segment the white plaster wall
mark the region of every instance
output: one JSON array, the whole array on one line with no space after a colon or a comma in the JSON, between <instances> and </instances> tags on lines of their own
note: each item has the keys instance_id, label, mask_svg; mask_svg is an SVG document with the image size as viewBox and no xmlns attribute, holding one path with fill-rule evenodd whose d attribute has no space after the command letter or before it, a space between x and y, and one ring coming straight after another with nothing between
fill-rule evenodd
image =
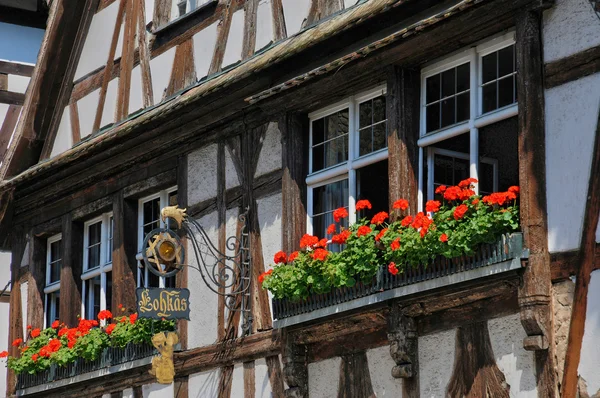
<instances>
[{"instance_id":1,"label":"white plaster wall","mask_svg":"<svg viewBox=\"0 0 600 398\"><path fill-rule=\"evenodd\" d=\"M234 369L232 377L231 393L230 397L244 397L244 391L243 368L243 364L239 363L234 365Z\"/></svg>"},{"instance_id":2,"label":"white plaster wall","mask_svg":"<svg viewBox=\"0 0 600 398\"><path fill-rule=\"evenodd\" d=\"M212 144L201 148L193 152L188 155L188 204L192 205L203 201L215 197L217 192L217 152L218 148L217 144Z\"/></svg>"},{"instance_id":3,"label":"white plaster wall","mask_svg":"<svg viewBox=\"0 0 600 398\"><path fill-rule=\"evenodd\" d=\"M519 314L515 314L510 316L494 319L489 321L488 326L492 347L498 368L504 373L507 382L510 386L510 393L511 397L527 398L537 398L534 357L532 353L524 350L522 342L526 335L521 323Z\"/></svg>"},{"instance_id":4,"label":"white plaster wall","mask_svg":"<svg viewBox=\"0 0 600 398\"><path fill-rule=\"evenodd\" d=\"M256 172L255 175L257 177L275 170L281 169L282 165L282 155L281 134L277 123L270 122L266 131L262 149L260 154Z\"/></svg>"},{"instance_id":5,"label":"white plaster wall","mask_svg":"<svg viewBox=\"0 0 600 398\"><path fill-rule=\"evenodd\" d=\"M144 9L145 13L145 19L147 25L153 19L154 5L154 0L145 0L145 5Z\"/></svg>"},{"instance_id":6,"label":"white plaster wall","mask_svg":"<svg viewBox=\"0 0 600 398\"><path fill-rule=\"evenodd\" d=\"M108 57L113 33L115 25L119 2L113 2L111 5L94 15L82 52L75 74L75 80L80 78L100 67L106 64ZM115 59L120 57L122 49L122 45L123 27L122 27L115 54Z\"/></svg>"},{"instance_id":7,"label":"white plaster wall","mask_svg":"<svg viewBox=\"0 0 600 398\"><path fill-rule=\"evenodd\" d=\"M66 106L64 110L54 143L52 148L51 157L53 157L69 149L73 146L72 137L71 123L70 118L70 111L69 106Z\"/></svg>"},{"instance_id":8,"label":"white plaster wall","mask_svg":"<svg viewBox=\"0 0 600 398\"><path fill-rule=\"evenodd\" d=\"M378 348L369 350L366 352L373 391L378 398L397 397L402 397L402 380L393 378L391 374L391 370L396 365L390 355L390 350L388 345Z\"/></svg>"},{"instance_id":9,"label":"white plaster wall","mask_svg":"<svg viewBox=\"0 0 600 398\"><path fill-rule=\"evenodd\" d=\"M25 93L30 80L30 77L8 74L8 90L11 91L21 93Z\"/></svg>"},{"instance_id":10,"label":"white plaster wall","mask_svg":"<svg viewBox=\"0 0 600 398\"><path fill-rule=\"evenodd\" d=\"M259 221L261 233L262 246L265 270L272 268L274 255L276 252L280 251L282 242L281 238L282 228L281 222L282 218L282 194L278 194L257 200ZM267 291L271 315L273 315L272 304L272 296L271 292Z\"/></svg>"},{"instance_id":11,"label":"white plaster wall","mask_svg":"<svg viewBox=\"0 0 600 398\"><path fill-rule=\"evenodd\" d=\"M303 22L307 17L309 12L310 6L310 0L283 0L282 2L284 10L284 15L288 37L289 37L297 33L301 30Z\"/></svg>"},{"instance_id":12,"label":"white plaster wall","mask_svg":"<svg viewBox=\"0 0 600 398\"><path fill-rule=\"evenodd\" d=\"M553 61L565 57L572 55L581 51L600 44L600 19L595 13L589 0L556 0L555 6L544 12L543 25L543 36L544 54L545 62Z\"/></svg>"},{"instance_id":13,"label":"white plaster wall","mask_svg":"<svg viewBox=\"0 0 600 398\"><path fill-rule=\"evenodd\" d=\"M150 65L154 100L154 104L157 104L161 102L169 81L173 64L175 52L175 46L162 54L150 60Z\"/></svg>"},{"instance_id":14,"label":"white plaster wall","mask_svg":"<svg viewBox=\"0 0 600 398\"><path fill-rule=\"evenodd\" d=\"M192 268L190 268L188 274L188 285L191 292L190 298L191 318L188 324L188 348L194 348L209 345L214 343L217 338L217 319L218 297L214 292L207 288L200 273ZM213 242L217 242L218 236L218 222L217 213L214 212L198 220L205 230L208 236ZM190 264L196 267L200 265L195 257L193 250L189 250L188 253Z\"/></svg>"},{"instance_id":15,"label":"white plaster wall","mask_svg":"<svg viewBox=\"0 0 600 398\"><path fill-rule=\"evenodd\" d=\"M143 398L170 398L174 397L174 387L172 383L168 385L158 384L156 383L151 384L142 386L142 392Z\"/></svg>"},{"instance_id":16,"label":"white plaster wall","mask_svg":"<svg viewBox=\"0 0 600 398\"><path fill-rule=\"evenodd\" d=\"M225 163L226 185L226 189L234 188L240 184L232 159L229 152L227 148L225 148Z\"/></svg>"},{"instance_id":17,"label":"white plaster wall","mask_svg":"<svg viewBox=\"0 0 600 398\"><path fill-rule=\"evenodd\" d=\"M109 82L107 89L104 107L100 127L101 128L111 123L115 123L115 113L117 101L117 95L119 80L119 78L115 78ZM93 124L93 119L95 116L95 112L92 118L92 126ZM80 113L80 118L82 117Z\"/></svg>"},{"instance_id":18,"label":"white plaster wall","mask_svg":"<svg viewBox=\"0 0 600 398\"><path fill-rule=\"evenodd\" d=\"M259 359L255 361L255 398L274 398L270 381L268 373L268 367L265 359ZM281 356L279 356L279 360L281 368L283 368L283 364L281 362ZM287 384L284 380L284 389L288 389Z\"/></svg>"},{"instance_id":19,"label":"white plaster wall","mask_svg":"<svg viewBox=\"0 0 600 398\"><path fill-rule=\"evenodd\" d=\"M592 151L600 106L600 74L596 74L545 91L546 113L546 156L548 223L548 244L550 252L578 249L581 239L581 231L591 165Z\"/></svg>"},{"instance_id":20,"label":"white plaster wall","mask_svg":"<svg viewBox=\"0 0 600 398\"><path fill-rule=\"evenodd\" d=\"M100 90L97 89L83 98L77 102L79 117L80 129L81 137L82 139L87 136L91 134L95 117L97 110L99 98L99 94ZM62 123L66 121L63 114ZM104 109L106 110L106 105ZM70 124L70 118L69 121Z\"/></svg>"},{"instance_id":21,"label":"white plaster wall","mask_svg":"<svg viewBox=\"0 0 600 398\"><path fill-rule=\"evenodd\" d=\"M309 393L309 397L314 398L329 398L337 396L338 388L338 383L340 371L341 358L339 357L329 359L318 362L308 364Z\"/></svg>"},{"instance_id":22,"label":"white plaster wall","mask_svg":"<svg viewBox=\"0 0 600 398\"><path fill-rule=\"evenodd\" d=\"M344 6L346 9L355 5L356 3L357 5L358 0L344 0Z\"/></svg>"},{"instance_id":23,"label":"white plaster wall","mask_svg":"<svg viewBox=\"0 0 600 398\"><path fill-rule=\"evenodd\" d=\"M600 392L600 296L600 270L592 272L591 281L589 285L586 318L582 345L580 362L578 372L587 382L587 389L591 397L595 392Z\"/></svg>"},{"instance_id":24,"label":"white plaster wall","mask_svg":"<svg viewBox=\"0 0 600 398\"><path fill-rule=\"evenodd\" d=\"M142 82L141 67L138 65L132 70L130 88L130 94L128 114L131 114L143 108L142 87Z\"/></svg>"},{"instance_id":25,"label":"white plaster wall","mask_svg":"<svg viewBox=\"0 0 600 398\"><path fill-rule=\"evenodd\" d=\"M243 42L244 26L244 10L242 9L235 12L232 16L231 24L223 60L222 66L226 67L237 62L241 59Z\"/></svg>"},{"instance_id":26,"label":"white plaster wall","mask_svg":"<svg viewBox=\"0 0 600 398\"><path fill-rule=\"evenodd\" d=\"M190 375L188 383L188 392L189 398L209 398L218 397L218 392L220 372L218 368L213 370Z\"/></svg>"},{"instance_id":27,"label":"white plaster wall","mask_svg":"<svg viewBox=\"0 0 600 398\"><path fill-rule=\"evenodd\" d=\"M193 48L196 73L197 78L200 79L208 74L209 69L213 54L217 36L217 30L218 22L215 22L193 36Z\"/></svg>"},{"instance_id":28,"label":"white plaster wall","mask_svg":"<svg viewBox=\"0 0 600 398\"><path fill-rule=\"evenodd\" d=\"M123 390L122 395L123 393L123 398L134 398L134 393L132 388L128 388L128 389Z\"/></svg>"},{"instance_id":29,"label":"white plaster wall","mask_svg":"<svg viewBox=\"0 0 600 398\"><path fill-rule=\"evenodd\" d=\"M420 395L422 398L435 397L446 397L446 389L452 374L454 360L455 342L456 330L451 330L420 337L418 343L419 351Z\"/></svg>"},{"instance_id":30,"label":"white plaster wall","mask_svg":"<svg viewBox=\"0 0 600 398\"><path fill-rule=\"evenodd\" d=\"M256 40L255 47L255 51L257 51L264 47L274 40L273 22L271 6L271 0L261 0L258 7L257 12Z\"/></svg>"}]
</instances>

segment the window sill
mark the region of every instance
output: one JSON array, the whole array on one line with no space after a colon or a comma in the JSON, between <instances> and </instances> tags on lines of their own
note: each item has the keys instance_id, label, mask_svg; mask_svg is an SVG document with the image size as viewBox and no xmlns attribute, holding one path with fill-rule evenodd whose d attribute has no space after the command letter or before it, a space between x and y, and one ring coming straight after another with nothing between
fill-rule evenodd
<instances>
[{"instance_id":1,"label":"window sill","mask_svg":"<svg viewBox=\"0 0 600 398\"><path fill-rule=\"evenodd\" d=\"M388 273L386 267L381 267L375 281L370 284L357 283L353 288L339 288L325 294L313 294L304 300L296 302L284 299L280 300L273 299L274 328L282 328L298 324L383 302L391 299L403 297L492 276L507 272L514 272L521 268L521 258L528 258L528 250L523 248L523 237L521 232L502 236L495 244L482 245L472 257L463 256L452 260L440 259L424 269L420 268L395 276Z\"/></svg>"},{"instance_id":2,"label":"window sill","mask_svg":"<svg viewBox=\"0 0 600 398\"><path fill-rule=\"evenodd\" d=\"M155 43L159 46L177 36L180 32L198 24L205 20L209 17L213 15L218 4L218 0L211 0L204 4L203 4L196 8L162 26L155 29L153 27L148 31L152 34L156 36Z\"/></svg>"}]
</instances>

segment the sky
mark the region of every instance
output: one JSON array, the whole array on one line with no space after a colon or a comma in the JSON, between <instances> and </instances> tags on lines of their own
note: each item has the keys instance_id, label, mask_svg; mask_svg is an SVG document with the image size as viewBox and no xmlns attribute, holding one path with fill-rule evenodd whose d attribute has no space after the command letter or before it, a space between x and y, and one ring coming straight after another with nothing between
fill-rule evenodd
<instances>
[{"instance_id":1,"label":"sky","mask_svg":"<svg viewBox=\"0 0 600 398\"><path fill-rule=\"evenodd\" d=\"M40 29L4 23L0 23L0 60L13 61L23 63L36 63L38 52L42 42L44 34L44 30Z\"/></svg>"}]
</instances>

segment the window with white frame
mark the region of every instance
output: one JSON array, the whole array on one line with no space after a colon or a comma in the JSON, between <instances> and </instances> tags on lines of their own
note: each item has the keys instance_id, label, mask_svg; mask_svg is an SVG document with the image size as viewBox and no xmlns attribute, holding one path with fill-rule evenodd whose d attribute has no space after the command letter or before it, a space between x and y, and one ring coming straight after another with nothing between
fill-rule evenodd
<instances>
[{"instance_id":1,"label":"window with white frame","mask_svg":"<svg viewBox=\"0 0 600 398\"><path fill-rule=\"evenodd\" d=\"M112 258L114 222L112 213L106 213L98 217L84 223L84 243L82 285L82 317L85 319L95 319L100 311L105 310L112 310Z\"/></svg>"},{"instance_id":2,"label":"window with white frame","mask_svg":"<svg viewBox=\"0 0 600 398\"><path fill-rule=\"evenodd\" d=\"M140 199L138 205L138 258L141 258L141 252L143 245L144 239L148 233L157 228L165 226L160 216L160 210L164 207L177 205L177 193L176 186L170 189L161 191L153 195ZM175 276L167 278L157 276L143 267L138 268L138 286L149 287L175 287Z\"/></svg>"},{"instance_id":3,"label":"window with white frame","mask_svg":"<svg viewBox=\"0 0 600 398\"><path fill-rule=\"evenodd\" d=\"M60 313L60 278L62 263L62 234L57 234L47 239L46 274L46 282L44 290L45 300L45 327L49 327L54 321L59 319Z\"/></svg>"},{"instance_id":4,"label":"window with white frame","mask_svg":"<svg viewBox=\"0 0 600 398\"><path fill-rule=\"evenodd\" d=\"M333 211L341 207L346 207L351 215L343 221L346 226L356 220L355 205L359 199L369 199L373 205L373 209L360 215L368 217L373 212L388 209L387 123L386 108L386 87L382 86L354 96L334 105L310 114L309 153L309 174L306 180L308 188L308 232L319 237L325 237L327 227L334 222Z\"/></svg>"},{"instance_id":5,"label":"window with white frame","mask_svg":"<svg viewBox=\"0 0 600 398\"><path fill-rule=\"evenodd\" d=\"M518 111L516 88L516 65L514 31L449 56L422 69L421 90L421 123L419 144L419 206L422 211L423 201L435 198L435 189L441 185L454 185L465 178L472 177L477 179L476 192L484 194L518 184L517 132L516 117Z\"/></svg>"}]
</instances>

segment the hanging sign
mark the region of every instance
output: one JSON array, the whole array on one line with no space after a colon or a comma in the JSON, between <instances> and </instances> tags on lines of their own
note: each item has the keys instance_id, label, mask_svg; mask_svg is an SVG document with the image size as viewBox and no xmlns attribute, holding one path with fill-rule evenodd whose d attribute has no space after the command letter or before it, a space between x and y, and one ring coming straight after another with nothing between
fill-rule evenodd
<instances>
[{"instance_id":1,"label":"hanging sign","mask_svg":"<svg viewBox=\"0 0 600 398\"><path fill-rule=\"evenodd\" d=\"M190 304L189 299L190 293L188 289L160 288L139 288L136 290L137 302L137 313L139 318L146 318L170 320L181 319L190 320Z\"/></svg>"}]
</instances>

